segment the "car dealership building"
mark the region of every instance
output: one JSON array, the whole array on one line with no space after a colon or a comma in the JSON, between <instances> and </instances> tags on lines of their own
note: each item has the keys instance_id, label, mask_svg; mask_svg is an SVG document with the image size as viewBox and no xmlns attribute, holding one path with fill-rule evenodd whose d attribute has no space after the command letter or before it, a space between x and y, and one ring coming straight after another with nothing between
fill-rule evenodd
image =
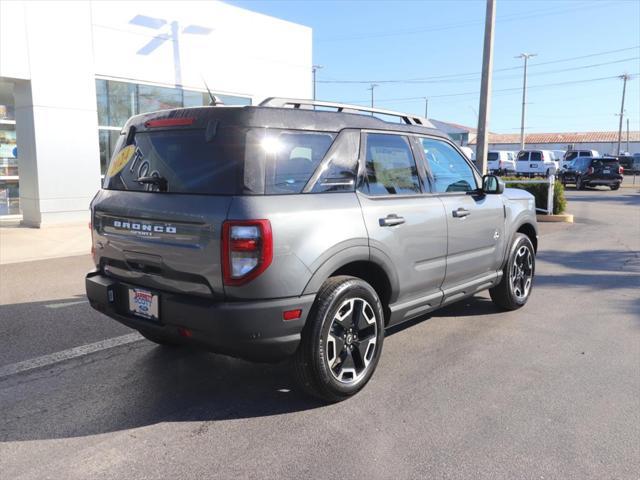
<instances>
[{"instance_id":1,"label":"car dealership building","mask_svg":"<svg viewBox=\"0 0 640 480\"><path fill-rule=\"evenodd\" d=\"M226 104L252 105L269 96L308 98L312 95L312 33L310 28L213 1L152 2L90 1L86 2L18 1L0 3L0 218L22 218L25 224L35 226L88 219L89 202L100 185L102 175L122 126L130 115L174 107L208 105L209 99L205 85Z\"/></svg>"}]
</instances>

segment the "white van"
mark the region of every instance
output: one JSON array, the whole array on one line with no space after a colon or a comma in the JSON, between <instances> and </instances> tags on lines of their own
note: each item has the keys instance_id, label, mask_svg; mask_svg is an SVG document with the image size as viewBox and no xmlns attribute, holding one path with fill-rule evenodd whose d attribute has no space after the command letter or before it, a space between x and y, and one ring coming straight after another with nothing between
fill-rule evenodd
<instances>
[{"instance_id":1,"label":"white van","mask_svg":"<svg viewBox=\"0 0 640 480\"><path fill-rule=\"evenodd\" d=\"M510 151L489 151L487 159L488 160L487 167L489 173L495 173L499 175L508 174L512 174L516 172L515 154Z\"/></svg>"},{"instance_id":2,"label":"white van","mask_svg":"<svg viewBox=\"0 0 640 480\"><path fill-rule=\"evenodd\" d=\"M551 174L556 174L559 169L557 162L554 161L552 153L548 150L521 150L518 154L516 162L516 170L519 175L525 175L530 176L537 175L548 176Z\"/></svg>"}]
</instances>

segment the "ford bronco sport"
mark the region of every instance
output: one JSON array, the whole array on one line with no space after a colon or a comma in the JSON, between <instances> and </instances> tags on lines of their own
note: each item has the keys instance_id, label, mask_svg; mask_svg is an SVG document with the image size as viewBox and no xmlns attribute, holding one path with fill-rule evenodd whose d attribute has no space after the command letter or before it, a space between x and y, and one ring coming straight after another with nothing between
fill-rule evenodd
<instances>
[{"instance_id":1,"label":"ford bronco sport","mask_svg":"<svg viewBox=\"0 0 640 480\"><path fill-rule=\"evenodd\" d=\"M92 306L157 343L201 346L211 351L257 361L292 359L296 378L304 390L327 401L338 401L358 392L370 379L382 354L385 327L403 322L487 289L496 305L510 311L525 305L531 293L537 244L537 228L533 196L522 190L506 188L496 176L481 177L455 144L421 117L332 103L270 98L257 106L182 108L135 116L123 127L101 189L91 203L94 270L86 276L86 293Z\"/></svg>"}]
</instances>

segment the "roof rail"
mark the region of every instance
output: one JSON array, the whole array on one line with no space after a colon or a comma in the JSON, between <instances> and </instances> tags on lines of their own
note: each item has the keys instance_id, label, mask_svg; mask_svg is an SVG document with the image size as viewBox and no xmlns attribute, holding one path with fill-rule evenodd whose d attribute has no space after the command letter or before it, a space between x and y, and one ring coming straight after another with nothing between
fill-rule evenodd
<instances>
[{"instance_id":1,"label":"roof rail","mask_svg":"<svg viewBox=\"0 0 640 480\"><path fill-rule=\"evenodd\" d=\"M428 119L418 116L405 113L375 108L332 102L290 98L268 97L257 106L268 107L302 109L311 109L314 107L335 108L337 112L346 113L358 113L365 112L398 117L407 125L415 125L430 128L436 128Z\"/></svg>"}]
</instances>

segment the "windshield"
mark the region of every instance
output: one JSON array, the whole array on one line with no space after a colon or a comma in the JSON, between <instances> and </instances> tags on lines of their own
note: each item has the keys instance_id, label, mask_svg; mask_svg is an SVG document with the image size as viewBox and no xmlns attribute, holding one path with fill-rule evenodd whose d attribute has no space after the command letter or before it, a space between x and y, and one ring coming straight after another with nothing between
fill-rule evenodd
<instances>
[{"instance_id":1,"label":"windshield","mask_svg":"<svg viewBox=\"0 0 640 480\"><path fill-rule=\"evenodd\" d=\"M572 161L576 158L578 157L578 152L568 152L565 157L565 161Z\"/></svg>"}]
</instances>

